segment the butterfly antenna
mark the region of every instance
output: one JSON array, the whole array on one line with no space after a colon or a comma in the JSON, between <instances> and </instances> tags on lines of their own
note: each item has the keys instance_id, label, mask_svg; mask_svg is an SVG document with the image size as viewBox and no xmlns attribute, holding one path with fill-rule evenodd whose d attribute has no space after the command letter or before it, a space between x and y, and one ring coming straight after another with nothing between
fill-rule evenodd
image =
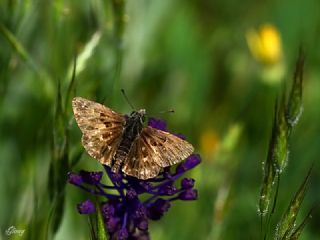
<instances>
[{"instance_id":1,"label":"butterfly antenna","mask_svg":"<svg viewBox=\"0 0 320 240\"><path fill-rule=\"evenodd\" d=\"M172 109L164 111L162 111L155 114L152 114L152 116L159 116L161 114L172 113L176 112ZM146 115L149 117L150 117L147 113Z\"/></svg>"},{"instance_id":2,"label":"butterfly antenna","mask_svg":"<svg viewBox=\"0 0 320 240\"><path fill-rule=\"evenodd\" d=\"M123 95L127 102L134 111L135 109L135 108L131 103L128 98L124 90L125 89L121 89L121 91Z\"/></svg>"},{"instance_id":3,"label":"butterfly antenna","mask_svg":"<svg viewBox=\"0 0 320 240\"><path fill-rule=\"evenodd\" d=\"M176 112L172 109L170 109L168 110L159 112L159 114L170 113L174 113Z\"/></svg>"}]
</instances>

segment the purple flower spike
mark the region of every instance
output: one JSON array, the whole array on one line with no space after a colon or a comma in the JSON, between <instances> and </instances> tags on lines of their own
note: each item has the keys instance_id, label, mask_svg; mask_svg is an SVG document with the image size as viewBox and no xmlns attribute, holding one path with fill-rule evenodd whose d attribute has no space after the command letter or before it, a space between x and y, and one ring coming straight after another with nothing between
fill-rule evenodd
<instances>
[{"instance_id":1,"label":"purple flower spike","mask_svg":"<svg viewBox=\"0 0 320 240\"><path fill-rule=\"evenodd\" d=\"M132 210L131 217L134 219L145 219L147 214L147 212L146 208L141 202L137 201L136 201L132 207L133 211Z\"/></svg>"},{"instance_id":2,"label":"purple flower spike","mask_svg":"<svg viewBox=\"0 0 320 240\"><path fill-rule=\"evenodd\" d=\"M196 200L198 197L198 193L196 189L188 189L185 191L180 193L179 195L179 199L184 200Z\"/></svg>"},{"instance_id":3,"label":"purple flower spike","mask_svg":"<svg viewBox=\"0 0 320 240\"><path fill-rule=\"evenodd\" d=\"M139 221L137 225L138 229L139 229L143 231L144 231L148 230L148 221L145 219L141 220L140 223Z\"/></svg>"},{"instance_id":4,"label":"purple flower spike","mask_svg":"<svg viewBox=\"0 0 320 240\"><path fill-rule=\"evenodd\" d=\"M167 125L165 121L160 119L150 118L149 117L148 126L164 131L168 132L166 131L169 131L167 129Z\"/></svg>"},{"instance_id":5,"label":"purple flower spike","mask_svg":"<svg viewBox=\"0 0 320 240\"><path fill-rule=\"evenodd\" d=\"M87 200L83 202L78 204L77 205L78 212L81 214L90 214L94 212L95 212L95 208L94 204L89 200Z\"/></svg>"},{"instance_id":6,"label":"purple flower spike","mask_svg":"<svg viewBox=\"0 0 320 240\"><path fill-rule=\"evenodd\" d=\"M191 178L183 178L183 174L187 171L190 170L199 164L201 160L199 155L194 154L190 156L183 162L176 166L167 167L156 177L151 179L143 180L130 176L128 176L121 171L117 173L112 172L110 166L102 165L111 183L107 184L102 183L103 172L94 172L82 171L78 174L72 172L68 174L68 182L80 188L85 191L101 198L105 198L102 202L100 208L105 226L109 239L123 239L150 240L149 227L149 220L160 220L175 201L184 200L196 200L198 197L198 192L194 188L195 180ZM76 205L80 214L89 214L96 211L94 204L89 200ZM150 118L148 125L154 128L169 132L166 125L165 121L157 119ZM181 176L181 182L178 181ZM174 134L180 137L180 135Z\"/></svg>"},{"instance_id":7,"label":"purple flower spike","mask_svg":"<svg viewBox=\"0 0 320 240\"><path fill-rule=\"evenodd\" d=\"M181 185L182 189L188 189L193 188L195 181L194 179L190 178L185 178L181 181Z\"/></svg>"},{"instance_id":8,"label":"purple flower spike","mask_svg":"<svg viewBox=\"0 0 320 240\"><path fill-rule=\"evenodd\" d=\"M128 239L128 232L126 228L122 228L118 231L117 236L117 238L115 239L120 240L124 240Z\"/></svg>"},{"instance_id":9,"label":"purple flower spike","mask_svg":"<svg viewBox=\"0 0 320 240\"><path fill-rule=\"evenodd\" d=\"M119 173L114 173L110 171L108 171L109 178L110 178L113 183L117 186L120 186L121 184L122 179L122 175ZM105 168L107 168L106 165Z\"/></svg>"},{"instance_id":10,"label":"purple flower spike","mask_svg":"<svg viewBox=\"0 0 320 240\"><path fill-rule=\"evenodd\" d=\"M148 209L148 217L154 220L157 220L161 218L165 212L167 212L171 205L169 201L161 198L159 198L152 204L151 205Z\"/></svg>"},{"instance_id":11,"label":"purple flower spike","mask_svg":"<svg viewBox=\"0 0 320 240\"><path fill-rule=\"evenodd\" d=\"M182 173L191 169L198 165L201 161L200 155L196 154L192 154L183 162L177 166L176 171L178 173Z\"/></svg>"},{"instance_id":12,"label":"purple flower spike","mask_svg":"<svg viewBox=\"0 0 320 240\"><path fill-rule=\"evenodd\" d=\"M141 192L140 193L151 190L152 186L150 182L140 182L139 185L142 189L143 187L143 191Z\"/></svg>"},{"instance_id":13,"label":"purple flower spike","mask_svg":"<svg viewBox=\"0 0 320 240\"><path fill-rule=\"evenodd\" d=\"M104 173L100 171L98 172L90 172L82 170L80 171L80 175L85 183L92 184L98 184L101 180L103 174Z\"/></svg>"},{"instance_id":14,"label":"purple flower spike","mask_svg":"<svg viewBox=\"0 0 320 240\"><path fill-rule=\"evenodd\" d=\"M115 212L115 209L113 205L109 203L105 203L102 207L102 213L105 219L109 219L114 216Z\"/></svg>"},{"instance_id":15,"label":"purple flower spike","mask_svg":"<svg viewBox=\"0 0 320 240\"><path fill-rule=\"evenodd\" d=\"M129 188L131 189L128 189L126 195L129 200L135 199L137 197L137 193L133 188Z\"/></svg>"},{"instance_id":16,"label":"purple flower spike","mask_svg":"<svg viewBox=\"0 0 320 240\"><path fill-rule=\"evenodd\" d=\"M164 185L159 188L159 194L164 195L170 196L174 195L177 191L176 187L174 186L172 182L168 184L166 184Z\"/></svg>"},{"instance_id":17,"label":"purple flower spike","mask_svg":"<svg viewBox=\"0 0 320 240\"><path fill-rule=\"evenodd\" d=\"M186 137L182 134L178 133L174 133L174 135L184 140L186 140Z\"/></svg>"},{"instance_id":18,"label":"purple flower spike","mask_svg":"<svg viewBox=\"0 0 320 240\"><path fill-rule=\"evenodd\" d=\"M113 218L108 219L105 224L106 228L110 234L110 235L116 231L116 230L120 228L121 224L120 218L116 217L111 217Z\"/></svg>"},{"instance_id":19,"label":"purple flower spike","mask_svg":"<svg viewBox=\"0 0 320 240\"><path fill-rule=\"evenodd\" d=\"M81 185L83 181L82 177L79 175L75 173L69 172L68 175L68 182L74 185Z\"/></svg>"}]
</instances>

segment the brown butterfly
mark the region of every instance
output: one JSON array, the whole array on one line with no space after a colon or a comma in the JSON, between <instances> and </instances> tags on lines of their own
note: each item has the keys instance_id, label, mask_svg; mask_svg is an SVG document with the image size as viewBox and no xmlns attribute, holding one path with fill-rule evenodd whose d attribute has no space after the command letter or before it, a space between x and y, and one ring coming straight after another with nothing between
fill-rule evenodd
<instances>
[{"instance_id":1,"label":"brown butterfly","mask_svg":"<svg viewBox=\"0 0 320 240\"><path fill-rule=\"evenodd\" d=\"M162 168L178 163L190 156L194 149L192 145L186 141L170 133L153 128L149 126L143 127L146 111L142 109L138 111L134 111L128 116L117 113L101 104L79 97L75 97L72 102L73 109L76 121L83 134L82 139L82 144L90 156L96 159L103 164L110 166L113 172L118 172L121 168L124 173L141 179L146 179L156 177Z\"/></svg>"}]
</instances>

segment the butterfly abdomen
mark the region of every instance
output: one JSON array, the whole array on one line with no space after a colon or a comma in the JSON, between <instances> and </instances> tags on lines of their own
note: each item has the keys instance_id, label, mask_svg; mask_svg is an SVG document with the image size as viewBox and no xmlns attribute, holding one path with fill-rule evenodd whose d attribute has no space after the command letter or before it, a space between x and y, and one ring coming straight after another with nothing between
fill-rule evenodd
<instances>
[{"instance_id":1,"label":"butterfly abdomen","mask_svg":"<svg viewBox=\"0 0 320 240\"><path fill-rule=\"evenodd\" d=\"M114 163L112 167L112 171L117 173L121 167L122 164L126 159L129 153L132 143L132 141L130 141L127 139L123 139L120 144L118 148L114 157L113 162Z\"/></svg>"},{"instance_id":2,"label":"butterfly abdomen","mask_svg":"<svg viewBox=\"0 0 320 240\"><path fill-rule=\"evenodd\" d=\"M142 124L141 124L139 119L133 118L129 118L126 124L122 139L112 161L112 166L111 171L118 173L122 165L126 160L126 159L135 140L140 133L142 129Z\"/></svg>"}]
</instances>

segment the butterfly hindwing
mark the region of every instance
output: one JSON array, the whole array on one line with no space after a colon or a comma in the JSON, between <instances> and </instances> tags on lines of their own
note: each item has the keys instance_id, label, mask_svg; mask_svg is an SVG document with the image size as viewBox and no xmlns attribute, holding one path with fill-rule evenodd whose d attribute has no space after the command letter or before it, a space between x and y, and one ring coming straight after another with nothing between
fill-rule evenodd
<instances>
[{"instance_id":1,"label":"butterfly hindwing","mask_svg":"<svg viewBox=\"0 0 320 240\"><path fill-rule=\"evenodd\" d=\"M151 149L146 144L141 137L138 137L134 142L131 148L128 156L126 161L123 166L122 171L128 175L136 177L143 180L156 177L159 173L161 169L161 168L155 161L154 155Z\"/></svg>"},{"instance_id":2,"label":"butterfly hindwing","mask_svg":"<svg viewBox=\"0 0 320 240\"><path fill-rule=\"evenodd\" d=\"M90 156L98 160L102 163L110 166L113 157L119 146L123 131L125 123L125 119L123 115L117 113L101 104L79 97L75 97L72 102L73 109L76 121L83 134L82 139L82 143L85 148Z\"/></svg>"},{"instance_id":3,"label":"butterfly hindwing","mask_svg":"<svg viewBox=\"0 0 320 240\"><path fill-rule=\"evenodd\" d=\"M145 127L142 131L139 137L134 142L127 159L122 169L125 173L129 175L134 176L140 179L146 179L155 177L159 174L160 170L164 167L170 166L179 162L187 158L193 152L193 148L191 144L180 138L170 133L166 132L150 127Z\"/></svg>"},{"instance_id":4,"label":"butterfly hindwing","mask_svg":"<svg viewBox=\"0 0 320 240\"><path fill-rule=\"evenodd\" d=\"M150 152L154 156L154 160L156 164L162 167L167 167L175 164L180 162L190 156L194 150L192 145L186 141L170 133L157 129L151 127L147 127L142 130L140 137L144 142Z\"/></svg>"}]
</instances>

